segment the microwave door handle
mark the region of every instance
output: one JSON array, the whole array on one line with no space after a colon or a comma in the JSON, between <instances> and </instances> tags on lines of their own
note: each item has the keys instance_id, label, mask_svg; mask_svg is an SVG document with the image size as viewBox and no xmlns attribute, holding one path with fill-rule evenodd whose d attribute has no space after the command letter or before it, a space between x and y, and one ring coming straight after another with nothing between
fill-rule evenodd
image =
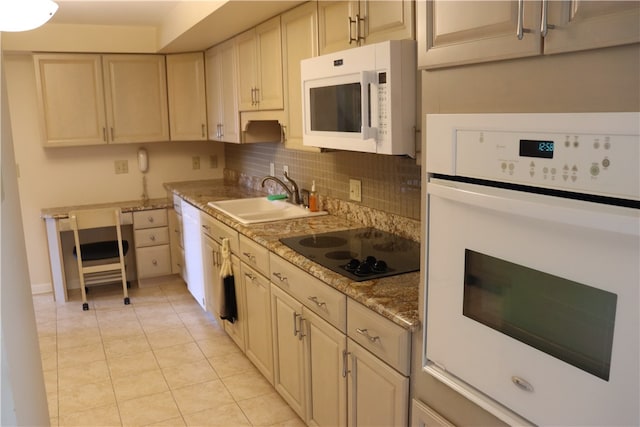
<instances>
[{"instance_id":1,"label":"microwave door handle","mask_svg":"<svg viewBox=\"0 0 640 427\"><path fill-rule=\"evenodd\" d=\"M375 98L372 94L372 87L375 83L375 79L371 76L375 76L376 72L369 72L365 71L361 73L361 81L363 86L361 91L362 103L362 140L373 139L377 139L377 128L372 126L372 118L374 115L372 108L377 110L377 90L375 90ZM372 104L376 104L376 106L372 107Z\"/></svg>"}]
</instances>

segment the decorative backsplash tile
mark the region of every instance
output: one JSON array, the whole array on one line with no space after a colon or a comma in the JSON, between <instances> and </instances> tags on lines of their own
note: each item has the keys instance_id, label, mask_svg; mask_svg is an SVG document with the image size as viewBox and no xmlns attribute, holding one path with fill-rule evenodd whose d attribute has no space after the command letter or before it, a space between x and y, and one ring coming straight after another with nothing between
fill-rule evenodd
<instances>
[{"instance_id":1,"label":"decorative backsplash tile","mask_svg":"<svg viewBox=\"0 0 640 427\"><path fill-rule=\"evenodd\" d=\"M421 191L420 168L414 159L403 157L341 151L317 153L288 150L279 144L266 143L264 144L225 144L226 176L235 175L242 185L259 188L261 178L269 174L270 163L274 163L277 177L282 178L283 165L289 166L289 174L298 184L300 188L310 189L312 180L316 180L318 195L349 202L349 179L359 179L362 184L362 202L351 202L355 204L420 221L420 201Z\"/></svg>"}]
</instances>

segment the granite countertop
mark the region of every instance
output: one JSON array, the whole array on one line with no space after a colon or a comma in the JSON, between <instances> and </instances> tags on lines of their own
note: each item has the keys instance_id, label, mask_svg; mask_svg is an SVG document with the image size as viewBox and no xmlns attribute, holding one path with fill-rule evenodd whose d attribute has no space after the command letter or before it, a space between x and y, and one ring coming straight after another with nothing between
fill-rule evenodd
<instances>
[{"instance_id":1,"label":"granite countertop","mask_svg":"<svg viewBox=\"0 0 640 427\"><path fill-rule=\"evenodd\" d=\"M362 223L350 220L344 217L330 214L323 216L247 225L241 224L217 210L208 206L208 201L264 196L266 193L231 184L221 179L217 180L165 183L165 188L203 211L258 243L288 261L386 318L406 329L415 330L419 324L418 305L419 272L410 273L361 282L354 282L350 279L314 263L281 243L279 238L364 227Z\"/></svg>"},{"instance_id":2,"label":"granite countertop","mask_svg":"<svg viewBox=\"0 0 640 427\"><path fill-rule=\"evenodd\" d=\"M145 203L141 200L108 202L104 203L62 207L48 208L41 209L41 218L46 219L63 219L68 218L68 213L73 210L82 209L95 209L105 207L120 207L123 212L130 212L147 210L168 208L173 206L172 201L168 198L158 198L154 199L150 199Z\"/></svg>"}]
</instances>

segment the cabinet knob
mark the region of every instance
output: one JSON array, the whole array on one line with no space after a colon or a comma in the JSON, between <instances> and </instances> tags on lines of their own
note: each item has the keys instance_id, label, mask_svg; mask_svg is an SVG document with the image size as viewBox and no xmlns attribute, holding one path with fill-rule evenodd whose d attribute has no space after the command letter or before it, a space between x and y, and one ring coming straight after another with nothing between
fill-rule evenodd
<instances>
[{"instance_id":1,"label":"cabinet knob","mask_svg":"<svg viewBox=\"0 0 640 427\"><path fill-rule=\"evenodd\" d=\"M153 259L152 262L153 265L156 266L158 265L158 261L155 259Z\"/></svg>"}]
</instances>

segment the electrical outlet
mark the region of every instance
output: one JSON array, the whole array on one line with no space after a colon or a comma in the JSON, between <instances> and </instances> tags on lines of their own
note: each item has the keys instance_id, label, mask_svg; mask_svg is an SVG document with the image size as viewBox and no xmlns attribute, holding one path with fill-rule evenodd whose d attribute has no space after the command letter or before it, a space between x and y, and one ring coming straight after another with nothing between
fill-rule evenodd
<instances>
[{"instance_id":1,"label":"electrical outlet","mask_svg":"<svg viewBox=\"0 0 640 427\"><path fill-rule=\"evenodd\" d=\"M200 157L198 156L193 156L192 159L192 169L195 170L200 169Z\"/></svg>"},{"instance_id":2,"label":"electrical outlet","mask_svg":"<svg viewBox=\"0 0 640 427\"><path fill-rule=\"evenodd\" d=\"M269 173L271 176L275 176L275 164L272 162L270 162L270 171Z\"/></svg>"},{"instance_id":3,"label":"electrical outlet","mask_svg":"<svg viewBox=\"0 0 640 427\"><path fill-rule=\"evenodd\" d=\"M283 175L284 173L289 174L289 170L288 165L283 165Z\"/></svg>"},{"instance_id":4,"label":"electrical outlet","mask_svg":"<svg viewBox=\"0 0 640 427\"><path fill-rule=\"evenodd\" d=\"M128 160L116 160L114 163L115 173L118 174L127 174L128 172Z\"/></svg>"},{"instance_id":5,"label":"electrical outlet","mask_svg":"<svg viewBox=\"0 0 640 427\"><path fill-rule=\"evenodd\" d=\"M218 156L214 154L213 154L209 156L209 168L215 169L218 168Z\"/></svg>"},{"instance_id":6,"label":"electrical outlet","mask_svg":"<svg viewBox=\"0 0 640 427\"><path fill-rule=\"evenodd\" d=\"M361 186L361 182L360 180L350 179L349 182L349 199L355 201L360 202L362 201Z\"/></svg>"}]
</instances>

